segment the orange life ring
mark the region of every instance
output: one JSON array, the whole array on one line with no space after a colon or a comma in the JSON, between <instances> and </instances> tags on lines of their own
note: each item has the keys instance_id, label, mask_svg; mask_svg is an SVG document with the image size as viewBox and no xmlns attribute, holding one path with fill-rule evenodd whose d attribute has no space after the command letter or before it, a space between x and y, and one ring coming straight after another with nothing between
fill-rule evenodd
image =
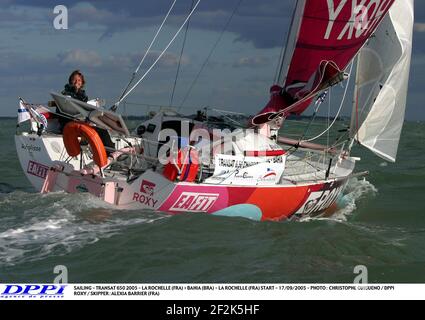
<instances>
[{"instance_id":1,"label":"orange life ring","mask_svg":"<svg viewBox=\"0 0 425 320\"><path fill-rule=\"evenodd\" d=\"M63 139L65 147L70 157L75 157L79 155L81 151L80 142L79 138L83 138L87 140L92 150L93 154L93 159L96 164L101 168L108 164L108 160L105 148L103 143L100 137L94 128L89 125L85 123L74 122L70 122L64 127L63 134Z\"/></svg>"}]
</instances>

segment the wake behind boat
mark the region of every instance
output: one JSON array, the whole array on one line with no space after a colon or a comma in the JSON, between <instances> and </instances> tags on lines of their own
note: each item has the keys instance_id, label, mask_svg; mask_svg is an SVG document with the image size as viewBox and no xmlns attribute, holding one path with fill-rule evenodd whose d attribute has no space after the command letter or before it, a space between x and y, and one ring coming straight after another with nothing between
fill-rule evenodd
<instances>
[{"instance_id":1,"label":"wake behind boat","mask_svg":"<svg viewBox=\"0 0 425 320\"><path fill-rule=\"evenodd\" d=\"M172 213L197 212L219 215L244 217L256 220L279 220L331 214L349 178L364 173L353 173L357 158L350 156L352 145L357 141L388 161L395 161L405 108L410 61L413 20L413 1L364 1L363 5L355 7L343 0L337 5L332 1L305 0L297 2L287 47L279 69L278 83L271 88L271 101L252 121L248 129L218 128L208 118L208 112L197 119L161 113L141 124L136 135L130 134L120 115L58 94L51 94L61 112L71 119L56 137L42 129L50 126L49 120L30 105L22 103L22 108L30 113L35 132L18 134L15 139L21 164L33 185L43 193L61 191L70 193L87 192L121 209L148 209ZM290 114L300 114L314 103L314 118L332 86L345 82L347 92L355 58L358 58L356 78L355 100L350 130L333 145L321 146L306 140L304 134L295 140L279 137L280 128ZM119 102L126 98L133 89L127 86ZM325 134L334 122L321 135ZM119 103L111 109L116 110Z\"/></svg>"}]
</instances>

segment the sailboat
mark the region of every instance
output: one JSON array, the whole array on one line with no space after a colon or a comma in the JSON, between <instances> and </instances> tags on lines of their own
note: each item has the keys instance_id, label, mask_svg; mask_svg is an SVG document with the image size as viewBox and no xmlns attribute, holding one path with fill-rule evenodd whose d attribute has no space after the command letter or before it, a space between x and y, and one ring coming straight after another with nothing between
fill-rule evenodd
<instances>
[{"instance_id":1,"label":"sailboat","mask_svg":"<svg viewBox=\"0 0 425 320\"><path fill-rule=\"evenodd\" d=\"M359 159L351 155L352 146L356 141L388 161L395 161L405 110L412 41L413 20L413 0L340 0L298 0L296 6L285 51L281 61L276 84L271 87L271 99L264 109L251 119L248 128L231 131L214 131L205 119L177 119L181 129L171 131L162 142L164 115L147 120L140 128L140 134L136 137L130 135L121 119L113 113L100 112L84 103L56 94L52 95L58 106L74 117L56 140L56 149L64 151L60 159L49 158L49 165L40 170L35 163L44 155L40 148L39 153L30 145L37 135L33 133L18 133L15 139L22 166L27 175L38 176L37 187L42 193L62 191L69 193L86 192L122 209L147 209L175 214L189 212L248 218L259 221L270 220L276 221L331 214L350 178L366 174L354 172L355 164ZM303 135L298 139L290 139L280 136L282 123L292 114L302 114L311 104L317 109L326 98L327 91L338 83L348 84L355 63L357 63L354 104L349 135L337 145L321 145L305 140ZM107 132L109 145L99 132L99 128Z\"/></svg>"}]
</instances>

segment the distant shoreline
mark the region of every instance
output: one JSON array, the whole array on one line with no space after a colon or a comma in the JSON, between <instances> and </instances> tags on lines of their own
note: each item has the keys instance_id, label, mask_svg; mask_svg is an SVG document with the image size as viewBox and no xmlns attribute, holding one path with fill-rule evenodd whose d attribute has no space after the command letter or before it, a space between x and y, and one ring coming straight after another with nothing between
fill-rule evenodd
<instances>
[{"instance_id":1,"label":"distant shoreline","mask_svg":"<svg viewBox=\"0 0 425 320\"><path fill-rule=\"evenodd\" d=\"M311 116L292 116L287 118L288 120L299 121L305 120L309 120L313 117ZM147 116L123 116L124 120L128 120L132 121L137 120L142 120L142 121L147 119ZM15 120L18 118L15 116L0 116L0 120ZM350 121L348 117L344 116L340 117L338 117L338 121ZM424 120L405 120L405 122L414 123L420 122L424 122ZM327 117L321 116L316 116L316 119L321 120L327 120ZM249 117L245 117L243 118L249 119ZM334 119L335 118L331 117L330 120Z\"/></svg>"}]
</instances>

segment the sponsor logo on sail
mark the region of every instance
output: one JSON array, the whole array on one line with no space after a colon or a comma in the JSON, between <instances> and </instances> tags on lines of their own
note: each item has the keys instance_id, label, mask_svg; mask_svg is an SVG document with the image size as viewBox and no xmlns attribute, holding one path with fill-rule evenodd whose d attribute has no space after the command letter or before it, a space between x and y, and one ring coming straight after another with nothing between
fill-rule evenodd
<instances>
[{"instance_id":1,"label":"sponsor logo on sail","mask_svg":"<svg viewBox=\"0 0 425 320\"><path fill-rule=\"evenodd\" d=\"M393 2L393 0L362 0L359 5L358 0L341 0L338 4L333 0L328 0L327 3L328 7L329 19L328 25L323 39L333 39L338 33L337 40L351 40L353 36L357 39L361 37L367 36L374 30L376 26L388 10ZM335 27L341 19L347 15L347 13L351 15L342 29ZM337 33L333 32L335 29Z\"/></svg>"}]
</instances>

